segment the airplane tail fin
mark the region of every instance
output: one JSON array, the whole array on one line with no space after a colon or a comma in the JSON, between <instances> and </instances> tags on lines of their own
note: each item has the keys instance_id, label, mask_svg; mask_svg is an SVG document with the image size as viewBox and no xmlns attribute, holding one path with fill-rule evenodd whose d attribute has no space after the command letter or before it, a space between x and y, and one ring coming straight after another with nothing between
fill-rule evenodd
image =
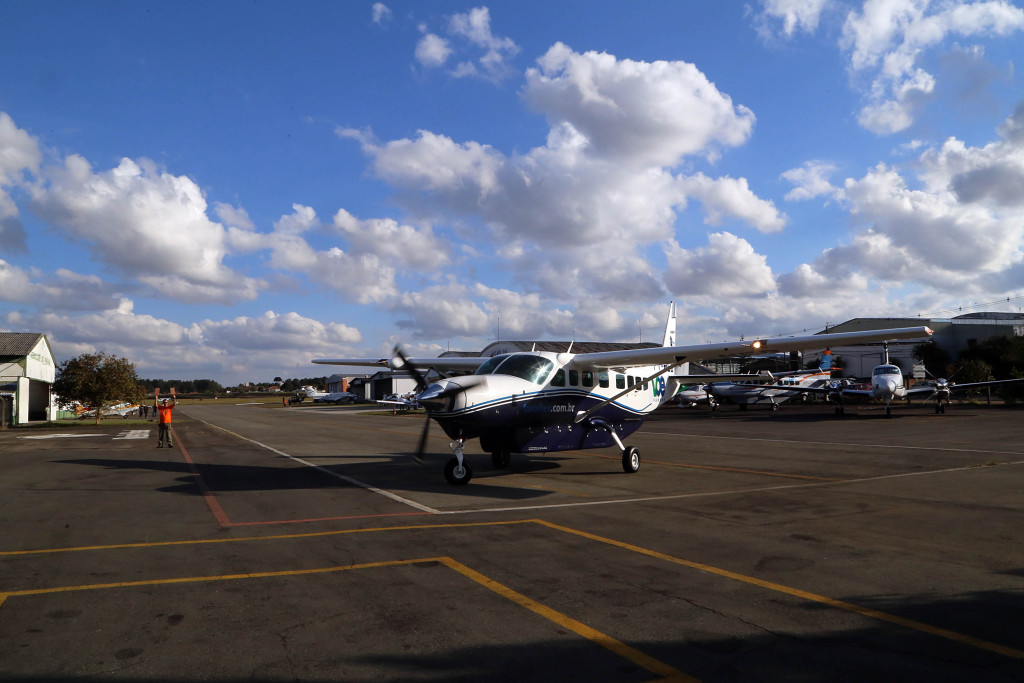
<instances>
[{"instance_id":1,"label":"airplane tail fin","mask_svg":"<svg viewBox=\"0 0 1024 683\"><path fill-rule=\"evenodd\" d=\"M663 347L676 346L676 308L674 301L670 301L669 311L666 322L665 332L663 340Z\"/></svg>"},{"instance_id":2,"label":"airplane tail fin","mask_svg":"<svg viewBox=\"0 0 1024 683\"><path fill-rule=\"evenodd\" d=\"M833 368L832 367L832 357L830 349L826 349L820 359L819 364L819 370L823 372L831 372Z\"/></svg>"}]
</instances>

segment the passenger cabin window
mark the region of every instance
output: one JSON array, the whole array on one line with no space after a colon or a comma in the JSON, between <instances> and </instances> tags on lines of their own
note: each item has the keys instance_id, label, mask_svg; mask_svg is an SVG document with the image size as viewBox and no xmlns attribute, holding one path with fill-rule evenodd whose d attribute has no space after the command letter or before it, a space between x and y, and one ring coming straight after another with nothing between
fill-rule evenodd
<instances>
[{"instance_id":1,"label":"passenger cabin window","mask_svg":"<svg viewBox=\"0 0 1024 683\"><path fill-rule=\"evenodd\" d=\"M566 374L564 370L560 368L553 376L550 385L555 386L564 387L566 383Z\"/></svg>"},{"instance_id":2,"label":"passenger cabin window","mask_svg":"<svg viewBox=\"0 0 1024 683\"><path fill-rule=\"evenodd\" d=\"M616 372L615 377L616 388L621 390L626 388L625 376Z\"/></svg>"},{"instance_id":3,"label":"passenger cabin window","mask_svg":"<svg viewBox=\"0 0 1024 683\"><path fill-rule=\"evenodd\" d=\"M579 371L574 369L569 371L569 384L572 386L578 386L580 382L579 381Z\"/></svg>"},{"instance_id":4,"label":"passenger cabin window","mask_svg":"<svg viewBox=\"0 0 1024 683\"><path fill-rule=\"evenodd\" d=\"M610 385L609 374L607 371L600 371L598 374L598 382L600 387L605 388L609 388Z\"/></svg>"},{"instance_id":5,"label":"passenger cabin window","mask_svg":"<svg viewBox=\"0 0 1024 683\"><path fill-rule=\"evenodd\" d=\"M594 373L592 369L582 370L582 387L594 387Z\"/></svg>"}]
</instances>

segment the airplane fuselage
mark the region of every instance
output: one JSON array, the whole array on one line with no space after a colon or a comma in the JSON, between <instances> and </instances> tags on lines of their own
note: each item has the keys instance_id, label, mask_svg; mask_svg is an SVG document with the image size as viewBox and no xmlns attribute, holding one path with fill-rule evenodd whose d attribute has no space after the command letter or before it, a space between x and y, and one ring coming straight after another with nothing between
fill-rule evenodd
<instances>
[{"instance_id":1,"label":"airplane fuselage","mask_svg":"<svg viewBox=\"0 0 1024 683\"><path fill-rule=\"evenodd\" d=\"M734 383L713 383L709 385L711 393L717 401L745 405L767 402L775 404L784 402L800 394L788 387L800 387L820 385L831 377L831 371L811 371L790 377L782 378L770 384Z\"/></svg>"},{"instance_id":2,"label":"airplane fuselage","mask_svg":"<svg viewBox=\"0 0 1024 683\"><path fill-rule=\"evenodd\" d=\"M874 367L871 382L871 390L873 398L890 402L897 399L904 399L906 390L901 369L897 365L885 364Z\"/></svg>"},{"instance_id":3,"label":"airplane fuselage","mask_svg":"<svg viewBox=\"0 0 1024 683\"><path fill-rule=\"evenodd\" d=\"M430 414L453 440L479 437L484 451L525 453L608 447L640 427L644 418L672 395L668 385L672 380L660 377L643 382L666 366L630 367L628 374L605 368L575 365L573 355L548 352L522 352L497 356L486 363L473 375L441 380L429 386L418 400L430 406ZM443 397L431 404L431 393ZM593 410L581 421L578 416Z\"/></svg>"}]
</instances>

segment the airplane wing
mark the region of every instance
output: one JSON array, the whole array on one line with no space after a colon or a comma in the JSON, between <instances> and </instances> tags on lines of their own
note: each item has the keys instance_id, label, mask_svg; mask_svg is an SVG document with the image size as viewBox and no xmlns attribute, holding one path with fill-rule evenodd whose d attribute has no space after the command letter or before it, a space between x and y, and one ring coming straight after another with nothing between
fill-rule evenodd
<instances>
[{"instance_id":1,"label":"airplane wing","mask_svg":"<svg viewBox=\"0 0 1024 683\"><path fill-rule=\"evenodd\" d=\"M1024 379L1009 379L1005 380L996 380L956 384L950 383L947 390L952 393L990 386L1007 384L1018 382L1024 382ZM906 390L907 396L917 398L927 394L925 401L930 399L938 393L938 387L931 385L912 387Z\"/></svg>"},{"instance_id":2,"label":"airplane wing","mask_svg":"<svg viewBox=\"0 0 1024 683\"><path fill-rule=\"evenodd\" d=\"M1024 381L1024 379L1008 379L1006 380L996 380L970 383L956 384L950 384L950 391L953 392L987 386L1005 384Z\"/></svg>"},{"instance_id":3,"label":"airplane wing","mask_svg":"<svg viewBox=\"0 0 1024 683\"><path fill-rule=\"evenodd\" d=\"M575 354L569 366L587 366L611 368L656 365L677 365L687 361L697 361L767 353L772 353L848 344L871 343L901 339L927 338L933 331L926 326L776 338L743 340L711 344L658 347ZM440 370L472 371L489 359L485 357L445 357L425 359L409 358L408 363L417 368L432 368ZM313 359L312 363L361 367L381 367L399 370L403 368L402 359L396 358L357 358Z\"/></svg>"},{"instance_id":4,"label":"airplane wing","mask_svg":"<svg viewBox=\"0 0 1024 683\"><path fill-rule=\"evenodd\" d=\"M807 348L888 341L898 339L909 339L926 338L932 334L932 330L926 326L914 327L776 338L755 340L756 339L711 344L647 348L576 354L571 365L585 365L601 367L622 367L681 363L685 361L700 361L739 356L800 350Z\"/></svg>"},{"instance_id":5,"label":"airplane wing","mask_svg":"<svg viewBox=\"0 0 1024 683\"><path fill-rule=\"evenodd\" d=\"M408 359L409 363L417 368L459 371L472 371L490 358L486 357L445 357L424 359L412 358ZM314 359L310 362L317 364L337 365L361 367L377 367L398 370L404 368L401 360L397 358L358 358Z\"/></svg>"}]
</instances>

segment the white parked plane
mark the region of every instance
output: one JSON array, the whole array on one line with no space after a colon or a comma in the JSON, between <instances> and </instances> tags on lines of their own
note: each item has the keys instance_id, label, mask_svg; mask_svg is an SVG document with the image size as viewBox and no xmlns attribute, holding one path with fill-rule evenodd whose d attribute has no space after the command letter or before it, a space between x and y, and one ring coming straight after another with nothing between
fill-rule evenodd
<instances>
[{"instance_id":1,"label":"white parked plane","mask_svg":"<svg viewBox=\"0 0 1024 683\"><path fill-rule=\"evenodd\" d=\"M844 397L855 396L885 401L885 416L891 418L891 405L894 400L908 400L913 397L924 397L926 401L934 398L936 402L936 414L944 413L949 401L951 391L965 390L1000 384L1024 381L1024 379L998 380L954 385L944 379L937 380L934 386L926 385L910 388L906 387L902 371L899 366L889 363L887 339L883 344L882 364L874 367L869 388L860 388L853 386L851 380L839 380L831 382L825 387L806 387L794 389L795 391L820 393L825 395L830 402L836 403L835 413L842 416L845 412Z\"/></svg>"},{"instance_id":2,"label":"white parked plane","mask_svg":"<svg viewBox=\"0 0 1024 683\"><path fill-rule=\"evenodd\" d=\"M482 450L492 453L492 464L499 468L507 467L512 453L539 453L615 446L620 449L623 471L636 472L640 466L639 451L621 441L640 427L645 416L673 397L680 381L693 381L693 376L671 376L671 372L686 362L893 339L927 338L932 332L927 326L692 345L675 345L675 305L671 303L662 347L584 353L522 352L497 355L493 357L409 359L396 347L394 357L382 359L355 358L317 359L313 363L350 366L383 366L412 373L420 390L415 400L429 412L417 451L417 458L424 451L430 419L436 420L451 440L452 457L445 466L444 475L451 484L467 484L473 474L462 452L467 439L479 438ZM472 375L441 379L428 385L422 374L431 369L442 371L475 371Z\"/></svg>"},{"instance_id":3,"label":"white parked plane","mask_svg":"<svg viewBox=\"0 0 1024 683\"><path fill-rule=\"evenodd\" d=\"M296 397L300 398L300 400L305 399L314 400L326 396L328 392L322 392L313 387L305 384L296 394Z\"/></svg>"},{"instance_id":4,"label":"white parked plane","mask_svg":"<svg viewBox=\"0 0 1024 683\"><path fill-rule=\"evenodd\" d=\"M1017 379L995 380L957 384L943 378L938 378L933 385L916 386L907 390L907 397L924 397L924 402L935 399L935 414L944 414L952 393L976 389L983 387L1020 382L1024 382L1024 379Z\"/></svg>"},{"instance_id":5,"label":"white parked plane","mask_svg":"<svg viewBox=\"0 0 1024 683\"><path fill-rule=\"evenodd\" d=\"M769 384L754 384L747 382L711 382L706 387L712 411L717 413L722 403L734 403L745 409L750 405L766 402L770 404L770 410L773 412L779 409L780 404L800 395L799 388L824 385L831 377L832 367L831 363L832 359L830 350L826 350L822 356L817 369L773 374L777 379Z\"/></svg>"}]
</instances>

